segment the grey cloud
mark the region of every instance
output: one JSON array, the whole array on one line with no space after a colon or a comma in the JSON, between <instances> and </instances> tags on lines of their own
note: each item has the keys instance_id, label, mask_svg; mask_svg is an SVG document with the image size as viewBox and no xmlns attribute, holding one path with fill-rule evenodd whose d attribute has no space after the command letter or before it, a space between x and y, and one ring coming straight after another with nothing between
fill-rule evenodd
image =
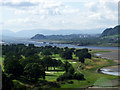
<instances>
[{"instance_id":1,"label":"grey cloud","mask_svg":"<svg viewBox=\"0 0 120 90\"><path fill-rule=\"evenodd\" d=\"M108 8L113 11L117 11L118 5L117 7L117 3L110 2L106 2L105 4L107 8Z\"/></svg>"},{"instance_id":2,"label":"grey cloud","mask_svg":"<svg viewBox=\"0 0 120 90\"><path fill-rule=\"evenodd\" d=\"M10 2L6 3L2 3L1 5L3 6L14 7L16 8L19 7L27 7L39 5L36 3L24 2L22 2L18 4L14 4Z\"/></svg>"},{"instance_id":3,"label":"grey cloud","mask_svg":"<svg viewBox=\"0 0 120 90\"><path fill-rule=\"evenodd\" d=\"M114 2L105 2L103 5L101 2L97 2L91 6L90 9L92 12L100 12L98 11L104 9L104 7L105 7L110 10L113 11L117 11L118 10L117 7L118 9L118 4Z\"/></svg>"}]
</instances>

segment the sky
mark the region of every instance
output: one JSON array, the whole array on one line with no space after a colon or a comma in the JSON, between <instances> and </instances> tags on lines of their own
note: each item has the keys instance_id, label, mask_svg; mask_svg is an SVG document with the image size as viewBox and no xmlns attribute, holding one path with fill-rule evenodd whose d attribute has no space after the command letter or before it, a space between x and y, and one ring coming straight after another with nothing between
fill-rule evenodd
<instances>
[{"instance_id":1,"label":"sky","mask_svg":"<svg viewBox=\"0 0 120 90\"><path fill-rule=\"evenodd\" d=\"M15 32L23 30L43 29L58 30L63 30L67 29L74 30L88 30L102 28L107 28L116 26L118 23L118 0L0 0L0 30L10 30Z\"/></svg>"}]
</instances>

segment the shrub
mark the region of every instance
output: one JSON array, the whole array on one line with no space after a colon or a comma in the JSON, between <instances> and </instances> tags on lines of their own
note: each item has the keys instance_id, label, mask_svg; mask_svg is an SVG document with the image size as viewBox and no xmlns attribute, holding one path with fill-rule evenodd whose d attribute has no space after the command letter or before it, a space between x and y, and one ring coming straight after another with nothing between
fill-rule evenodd
<instances>
[{"instance_id":1,"label":"shrub","mask_svg":"<svg viewBox=\"0 0 120 90\"><path fill-rule=\"evenodd\" d=\"M74 79L81 80L85 80L84 75L80 73L75 73L74 75Z\"/></svg>"},{"instance_id":2,"label":"shrub","mask_svg":"<svg viewBox=\"0 0 120 90\"><path fill-rule=\"evenodd\" d=\"M57 80L58 81L62 81L70 79L73 79L73 75L69 73L64 73L64 74L58 77Z\"/></svg>"},{"instance_id":3,"label":"shrub","mask_svg":"<svg viewBox=\"0 0 120 90\"><path fill-rule=\"evenodd\" d=\"M72 81L67 82L70 84L71 84L75 83Z\"/></svg>"},{"instance_id":4,"label":"shrub","mask_svg":"<svg viewBox=\"0 0 120 90\"><path fill-rule=\"evenodd\" d=\"M58 77L57 80L58 81L64 81L66 79L62 76L64 75L62 75Z\"/></svg>"},{"instance_id":5,"label":"shrub","mask_svg":"<svg viewBox=\"0 0 120 90\"><path fill-rule=\"evenodd\" d=\"M65 80L72 79L73 78L72 74L68 72L69 73L64 73L63 76L65 79Z\"/></svg>"},{"instance_id":6,"label":"shrub","mask_svg":"<svg viewBox=\"0 0 120 90\"><path fill-rule=\"evenodd\" d=\"M71 66L68 70L68 71L70 74L74 74L75 71L73 67Z\"/></svg>"}]
</instances>

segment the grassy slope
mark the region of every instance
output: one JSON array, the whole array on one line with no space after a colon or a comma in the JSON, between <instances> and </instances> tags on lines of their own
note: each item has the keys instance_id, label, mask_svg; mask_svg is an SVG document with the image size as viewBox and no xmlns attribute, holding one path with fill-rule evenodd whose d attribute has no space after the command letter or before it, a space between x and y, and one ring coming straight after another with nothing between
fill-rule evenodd
<instances>
[{"instance_id":1,"label":"grassy slope","mask_svg":"<svg viewBox=\"0 0 120 90\"><path fill-rule=\"evenodd\" d=\"M103 38L111 38L120 37L120 33L119 35L116 35L106 36Z\"/></svg>"}]
</instances>

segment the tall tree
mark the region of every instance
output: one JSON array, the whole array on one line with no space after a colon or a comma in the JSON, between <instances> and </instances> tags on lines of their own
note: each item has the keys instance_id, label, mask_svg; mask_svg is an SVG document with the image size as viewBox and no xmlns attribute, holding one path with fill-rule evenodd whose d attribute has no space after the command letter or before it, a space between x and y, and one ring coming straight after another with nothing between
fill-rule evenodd
<instances>
[{"instance_id":1,"label":"tall tree","mask_svg":"<svg viewBox=\"0 0 120 90\"><path fill-rule=\"evenodd\" d=\"M52 58L49 56L45 56L42 60L42 61L44 65L47 69L48 72L48 69L51 65L52 67Z\"/></svg>"},{"instance_id":2,"label":"tall tree","mask_svg":"<svg viewBox=\"0 0 120 90\"><path fill-rule=\"evenodd\" d=\"M7 58L4 62L4 68L5 72L9 74L13 74L15 76L19 76L23 74L23 68L21 64L19 62L17 58L13 57L11 57Z\"/></svg>"},{"instance_id":3,"label":"tall tree","mask_svg":"<svg viewBox=\"0 0 120 90\"><path fill-rule=\"evenodd\" d=\"M62 65L66 72L66 74L69 70L69 69L72 65L67 61L65 61L63 65Z\"/></svg>"},{"instance_id":4,"label":"tall tree","mask_svg":"<svg viewBox=\"0 0 120 90\"><path fill-rule=\"evenodd\" d=\"M31 80L37 81L39 77L40 78L41 77L45 79L45 71L42 65L41 65L37 63L30 63L26 65L24 69L24 73L27 78Z\"/></svg>"},{"instance_id":5,"label":"tall tree","mask_svg":"<svg viewBox=\"0 0 120 90\"><path fill-rule=\"evenodd\" d=\"M2 74L2 90L12 90L13 86L13 84L12 80L8 77L7 76L3 71Z\"/></svg>"}]
</instances>

